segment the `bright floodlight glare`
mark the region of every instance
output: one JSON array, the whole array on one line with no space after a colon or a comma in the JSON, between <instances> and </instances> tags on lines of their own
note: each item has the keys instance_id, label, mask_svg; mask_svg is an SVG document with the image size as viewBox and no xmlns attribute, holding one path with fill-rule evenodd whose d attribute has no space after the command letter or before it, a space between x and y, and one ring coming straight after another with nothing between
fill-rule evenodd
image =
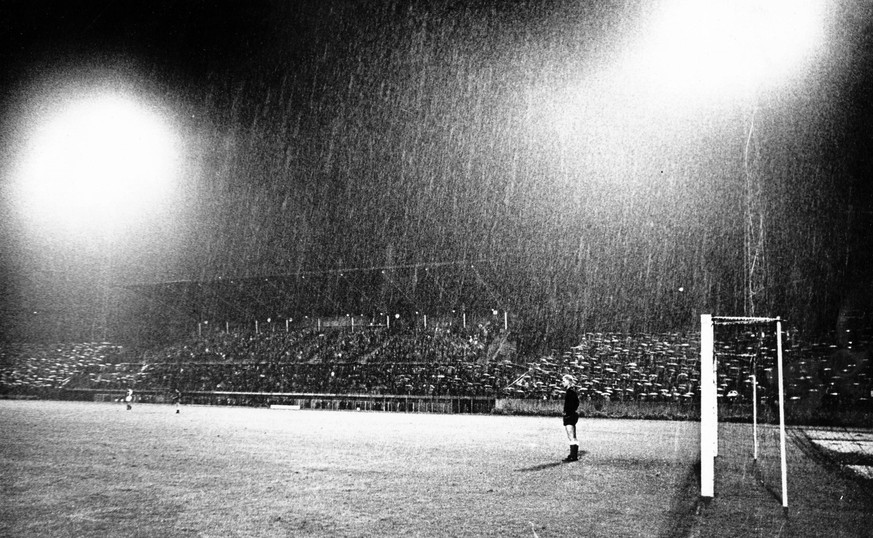
<instances>
[{"instance_id":1,"label":"bright floodlight glare","mask_svg":"<svg viewBox=\"0 0 873 538\"><path fill-rule=\"evenodd\" d=\"M728 96L753 92L763 86L784 81L797 68L799 63L822 43L824 32L825 0L672 0L659 5L650 27L630 68L642 77L649 90L655 92L671 92L675 95L709 97L715 95Z\"/></svg>"},{"instance_id":2,"label":"bright floodlight glare","mask_svg":"<svg viewBox=\"0 0 873 538\"><path fill-rule=\"evenodd\" d=\"M98 229L110 231L144 214L160 201L174 181L178 166L177 143L173 131L158 113L131 97L115 93L102 93L96 95L68 97L49 107L47 115L38 117L27 140L25 152L19 162L17 180L20 202L29 220L49 225L52 230L91 232Z\"/></svg>"}]
</instances>

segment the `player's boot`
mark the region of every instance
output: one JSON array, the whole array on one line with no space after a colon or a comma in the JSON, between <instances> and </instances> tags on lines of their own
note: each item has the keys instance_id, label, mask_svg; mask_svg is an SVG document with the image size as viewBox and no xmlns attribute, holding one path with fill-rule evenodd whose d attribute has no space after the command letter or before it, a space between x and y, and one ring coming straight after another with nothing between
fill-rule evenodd
<instances>
[{"instance_id":1,"label":"player's boot","mask_svg":"<svg viewBox=\"0 0 873 538\"><path fill-rule=\"evenodd\" d=\"M570 447L570 454L562 461L567 462L571 462L578 461L578 445L572 444Z\"/></svg>"}]
</instances>

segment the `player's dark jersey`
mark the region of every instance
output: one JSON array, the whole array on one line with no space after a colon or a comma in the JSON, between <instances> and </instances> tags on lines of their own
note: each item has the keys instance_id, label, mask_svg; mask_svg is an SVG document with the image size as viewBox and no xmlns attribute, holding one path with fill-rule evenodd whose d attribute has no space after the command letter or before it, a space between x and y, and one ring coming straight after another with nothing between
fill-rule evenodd
<instances>
[{"instance_id":1,"label":"player's dark jersey","mask_svg":"<svg viewBox=\"0 0 873 538\"><path fill-rule=\"evenodd\" d=\"M579 404L579 399L577 393L572 387L567 389L565 396L564 403L564 407L563 412L564 416L570 416L576 414Z\"/></svg>"}]
</instances>

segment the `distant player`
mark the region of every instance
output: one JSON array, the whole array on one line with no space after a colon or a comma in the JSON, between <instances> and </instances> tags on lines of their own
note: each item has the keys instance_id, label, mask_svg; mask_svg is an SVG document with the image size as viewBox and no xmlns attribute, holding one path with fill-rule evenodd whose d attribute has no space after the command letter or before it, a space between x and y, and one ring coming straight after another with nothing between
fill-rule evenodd
<instances>
[{"instance_id":1,"label":"distant player","mask_svg":"<svg viewBox=\"0 0 873 538\"><path fill-rule=\"evenodd\" d=\"M181 393L178 389L174 389L171 397L172 401L176 408L176 414L180 413L180 409Z\"/></svg>"},{"instance_id":2,"label":"distant player","mask_svg":"<svg viewBox=\"0 0 873 538\"><path fill-rule=\"evenodd\" d=\"M128 387L126 397L125 395L124 400L126 404L126 408L128 411L132 409L133 393L133 389Z\"/></svg>"},{"instance_id":3,"label":"distant player","mask_svg":"<svg viewBox=\"0 0 873 538\"><path fill-rule=\"evenodd\" d=\"M570 454L562 461L567 462L578 461L578 442L576 436L576 425L578 421L578 412L579 400L575 388L576 378L566 373L562 378L562 384L566 390L564 401L563 416L563 423L570 445Z\"/></svg>"}]
</instances>

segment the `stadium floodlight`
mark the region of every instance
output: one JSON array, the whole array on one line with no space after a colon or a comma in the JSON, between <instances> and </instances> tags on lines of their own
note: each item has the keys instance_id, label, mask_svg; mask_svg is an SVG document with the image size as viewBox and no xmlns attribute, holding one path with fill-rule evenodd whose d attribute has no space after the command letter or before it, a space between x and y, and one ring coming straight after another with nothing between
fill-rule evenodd
<instances>
[{"instance_id":1,"label":"stadium floodlight","mask_svg":"<svg viewBox=\"0 0 873 538\"><path fill-rule=\"evenodd\" d=\"M714 497L715 470L715 458L718 454L718 407L717 384L717 362L715 354L715 327L719 325L738 325L755 326L775 324L778 404L779 414L781 497L783 509L788 507L784 401L784 384L782 342L782 318L748 317L716 317L705 313L701 318L701 347L700 370L701 417L700 434L701 468L701 498L710 499ZM754 460L758 460L757 407L758 403L756 387L757 381L753 368L753 399L752 404L753 414Z\"/></svg>"},{"instance_id":2,"label":"stadium floodlight","mask_svg":"<svg viewBox=\"0 0 873 538\"><path fill-rule=\"evenodd\" d=\"M728 2L713 0L674 0L657 3L650 27L643 32L642 42L631 59L632 68L654 94L680 96L684 102L688 98L710 100L714 97L747 96L762 87L786 82L798 69L802 61L821 45L824 35L824 0L739 0Z\"/></svg>"},{"instance_id":3,"label":"stadium floodlight","mask_svg":"<svg viewBox=\"0 0 873 538\"><path fill-rule=\"evenodd\" d=\"M67 232L91 234L97 231L105 234L138 218L158 205L175 182L180 166L179 139L166 116L152 103L130 91L114 88L65 88L36 96L33 105L20 119L22 138L14 169L15 199L21 211L31 222L44 227L51 233Z\"/></svg>"}]
</instances>

